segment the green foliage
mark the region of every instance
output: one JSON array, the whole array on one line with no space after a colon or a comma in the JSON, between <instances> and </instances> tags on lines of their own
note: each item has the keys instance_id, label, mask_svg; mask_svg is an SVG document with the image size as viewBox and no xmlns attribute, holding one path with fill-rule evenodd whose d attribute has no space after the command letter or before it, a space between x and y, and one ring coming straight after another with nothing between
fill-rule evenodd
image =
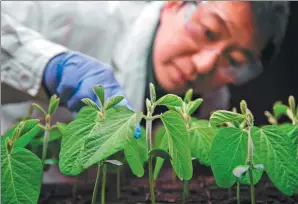
<instances>
[{"instance_id":1,"label":"green foliage","mask_svg":"<svg viewBox=\"0 0 298 204\"><path fill-rule=\"evenodd\" d=\"M211 145L213 141L215 135L217 131L215 128L208 127L208 122L204 122L199 120L193 120L190 126L191 149L191 150L193 158L194 157L200 161L200 163L205 164L203 165L209 166L210 164L210 155Z\"/></svg>"},{"instance_id":2,"label":"green foliage","mask_svg":"<svg viewBox=\"0 0 298 204\"><path fill-rule=\"evenodd\" d=\"M97 122L92 126L92 130L89 135L86 139L85 144L85 150L82 159L83 167L87 168L94 164L104 160L110 156L124 149L134 137L134 131L136 127L137 123L139 123L142 116L127 109L119 112L115 112L109 116L107 114L107 120Z\"/></svg>"},{"instance_id":3,"label":"green foliage","mask_svg":"<svg viewBox=\"0 0 298 204\"><path fill-rule=\"evenodd\" d=\"M175 95L171 94L168 94L164 96L159 99L154 103L157 105L162 105L171 107L182 106L182 102L183 102L181 98Z\"/></svg>"},{"instance_id":4,"label":"green foliage","mask_svg":"<svg viewBox=\"0 0 298 204\"><path fill-rule=\"evenodd\" d=\"M171 163L176 174L179 178L183 180L187 180L191 179L192 175L192 163L191 156L190 141L184 121L180 114L171 110L164 113L161 117L161 119L165 127L168 143L169 154L172 158Z\"/></svg>"},{"instance_id":5,"label":"green foliage","mask_svg":"<svg viewBox=\"0 0 298 204\"><path fill-rule=\"evenodd\" d=\"M294 145L291 141L278 127L274 126L267 126L260 128L254 128L252 131L252 136L254 144L255 158L255 163L264 164L265 169L270 179L280 191L287 195L292 195L297 192L298 168L298 161L295 154L296 149Z\"/></svg>"},{"instance_id":6,"label":"green foliage","mask_svg":"<svg viewBox=\"0 0 298 204\"><path fill-rule=\"evenodd\" d=\"M51 115L56 111L59 105L60 101L59 97L58 99L56 95L53 95L50 99L50 101L48 109L48 114Z\"/></svg>"},{"instance_id":7,"label":"green foliage","mask_svg":"<svg viewBox=\"0 0 298 204\"><path fill-rule=\"evenodd\" d=\"M94 87L93 91L94 89L94 92L97 96L101 104L101 106L102 108L105 104L105 96L104 89L102 85L98 85L100 86Z\"/></svg>"},{"instance_id":8,"label":"green foliage","mask_svg":"<svg viewBox=\"0 0 298 204\"><path fill-rule=\"evenodd\" d=\"M104 106L104 109L107 110L113 107L122 101L124 98L123 96L116 96L112 98L108 101L107 102Z\"/></svg>"},{"instance_id":9,"label":"green foliage","mask_svg":"<svg viewBox=\"0 0 298 204\"><path fill-rule=\"evenodd\" d=\"M217 185L221 187L229 187L233 186L236 181L236 178L233 173L234 168L240 165L245 165L247 156L248 136L246 132L242 130L235 128L227 127L229 128L224 128L218 131L215 136L211 148L210 158L211 160L211 166Z\"/></svg>"},{"instance_id":10,"label":"green foliage","mask_svg":"<svg viewBox=\"0 0 298 204\"><path fill-rule=\"evenodd\" d=\"M81 100L83 101L82 102L88 106L93 108L98 111L100 111L100 107L93 101L91 99L85 98Z\"/></svg>"},{"instance_id":11,"label":"green foliage","mask_svg":"<svg viewBox=\"0 0 298 204\"><path fill-rule=\"evenodd\" d=\"M197 99L194 101L190 101L187 105L187 113L188 115L192 115L198 108L202 103L204 101L200 98L198 99Z\"/></svg>"},{"instance_id":12,"label":"green foliage","mask_svg":"<svg viewBox=\"0 0 298 204\"><path fill-rule=\"evenodd\" d=\"M245 119L244 118L245 116L241 114L232 112L231 111L219 110L212 114L210 118L210 123L211 127L217 127L215 126L223 125L229 122L241 121Z\"/></svg>"},{"instance_id":13,"label":"green foliage","mask_svg":"<svg viewBox=\"0 0 298 204\"><path fill-rule=\"evenodd\" d=\"M35 154L20 146L26 146L23 142L19 143L18 148L16 144L24 135L29 133L37 125L36 120L27 120L19 123L15 128L11 138L8 134L5 138L5 144L1 148L1 186L2 190L1 195L1 199L3 203L37 203L40 192L40 189L42 177L42 165L40 160Z\"/></svg>"}]
</instances>

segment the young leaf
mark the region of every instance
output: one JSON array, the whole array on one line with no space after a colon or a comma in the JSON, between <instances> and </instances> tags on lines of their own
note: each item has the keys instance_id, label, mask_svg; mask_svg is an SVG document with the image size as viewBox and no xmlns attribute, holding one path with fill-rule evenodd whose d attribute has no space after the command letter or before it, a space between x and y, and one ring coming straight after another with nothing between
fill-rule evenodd
<instances>
[{"instance_id":1,"label":"young leaf","mask_svg":"<svg viewBox=\"0 0 298 204\"><path fill-rule=\"evenodd\" d=\"M189 89L186 93L184 98L184 102L188 104L192 99L193 91L193 89Z\"/></svg>"},{"instance_id":2,"label":"young leaf","mask_svg":"<svg viewBox=\"0 0 298 204\"><path fill-rule=\"evenodd\" d=\"M76 114L75 119L76 120L80 118L82 119L87 118L89 118L91 114L92 115L96 115L97 111L95 111L95 109L91 107L87 106L83 106L85 107L82 107L78 113Z\"/></svg>"},{"instance_id":3,"label":"young leaf","mask_svg":"<svg viewBox=\"0 0 298 204\"><path fill-rule=\"evenodd\" d=\"M98 86L93 89L95 94L96 94L101 104L101 106L102 108L105 104L105 94L104 89L102 85L100 85Z\"/></svg>"},{"instance_id":4,"label":"young leaf","mask_svg":"<svg viewBox=\"0 0 298 204\"><path fill-rule=\"evenodd\" d=\"M298 161L295 154L296 149L294 144L291 141L278 127L269 125L261 128L256 128L256 127L252 129L252 137L254 145L254 154L255 158L254 161L255 163L264 164L265 169L270 179L281 192L287 195L293 195L297 191L298 169Z\"/></svg>"},{"instance_id":5,"label":"young leaf","mask_svg":"<svg viewBox=\"0 0 298 204\"><path fill-rule=\"evenodd\" d=\"M100 108L99 107L95 102L88 98L85 98L81 100L82 102L88 106L93 108L98 111L100 111Z\"/></svg>"},{"instance_id":6,"label":"young leaf","mask_svg":"<svg viewBox=\"0 0 298 204\"><path fill-rule=\"evenodd\" d=\"M273 114L276 119L279 119L282 115L286 115L287 113L287 111L288 107L280 102L276 102L273 106Z\"/></svg>"},{"instance_id":7,"label":"young leaf","mask_svg":"<svg viewBox=\"0 0 298 204\"><path fill-rule=\"evenodd\" d=\"M2 203L20 203L37 204L40 193L40 190L42 178L42 165L40 159L34 154L28 150L23 148L14 148L9 156L5 147L1 147L1 189L2 187L1 197Z\"/></svg>"},{"instance_id":8,"label":"young leaf","mask_svg":"<svg viewBox=\"0 0 298 204\"><path fill-rule=\"evenodd\" d=\"M124 109L119 112L115 112L109 116L106 116L106 120L99 123L100 128L94 128L90 136L86 138L84 154L82 159L83 167L87 168L94 164L104 160L115 153L124 149L134 137L134 133L136 126L140 121L143 113L134 113L132 110Z\"/></svg>"},{"instance_id":9,"label":"young leaf","mask_svg":"<svg viewBox=\"0 0 298 204\"><path fill-rule=\"evenodd\" d=\"M290 109L292 111L293 115L296 113L295 106L296 108L295 98L292 96L290 96L288 100Z\"/></svg>"},{"instance_id":10,"label":"young leaf","mask_svg":"<svg viewBox=\"0 0 298 204\"><path fill-rule=\"evenodd\" d=\"M59 105L60 101L60 99L55 96L57 95L55 95L51 97L50 103L48 109L48 114L51 115L56 111Z\"/></svg>"},{"instance_id":11,"label":"young leaf","mask_svg":"<svg viewBox=\"0 0 298 204\"><path fill-rule=\"evenodd\" d=\"M248 137L246 132L236 128L223 128L217 132L212 143L210 156L211 166L216 182L219 187L230 187L236 182L236 178L233 174L233 169L240 165L244 165L247 157Z\"/></svg>"},{"instance_id":12,"label":"young leaf","mask_svg":"<svg viewBox=\"0 0 298 204\"><path fill-rule=\"evenodd\" d=\"M170 161L171 157L168 152L162 149L154 148L156 149L152 149L149 153L149 156L150 154L152 158L156 158L157 157L165 159L169 159Z\"/></svg>"},{"instance_id":13,"label":"young leaf","mask_svg":"<svg viewBox=\"0 0 298 204\"><path fill-rule=\"evenodd\" d=\"M20 122L16 128L15 129L13 133L12 139L14 140L12 141L15 141L21 136L27 133L28 132L38 124L39 120L37 119L31 119L24 121Z\"/></svg>"},{"instance_id":14,"label":"young leaf","mask_svg":"<svg viewBox=\"0 0 298 204\"><path fill-rule=\"evenodd\" d=\"M104 109L107 110L113 107L119 103L124 99L124 96L116 96L112 98L104 105Z\"/></svg>"},{"instance_id":15,"label":"young leaf","mask_svg":"<svg viewBox=\"0 0 298 204\"><path fill-rule=\"evenodd\" d=\"M191 155L190 142L190 138L187 131L184 120L179 113L174 111L170 110L161 115L161 119L165 127L166 132L168 139L169 153L172 159L171 162L172 165L176 174L180 179L187 180L191 179L193 171L192 164Z\"/></svg>"},{"instance_id":16,"label":"young leaf","mask_svg":"<svg viewBox=\"0 0 298 204\"><path fill-rule=\"evenodd\" d=\"M208 127L197 127L193 128L191 127L190 135L191 137L191 148L192 156L193 156L201 162L199 163L205 164L203 165L209 166L210 164L210 155L211 145L213 140L216 133L216 130L212 128Z\"/></svg>"},{"instance_id":17,"label":"young leaf","mask_svg":"<svg viewBox=\"0 0 298 204\"><path fill-rule=\"evenodd\" d=\"M222 125L228 122L241 121L243 120L245 116L244 115L232 112L230 111L220 110L215 112L211 115L210 120L211 127L216 127L218 125Z\"/></svg>"},{"instance_id":18,"label":"young leaf","mask_svg":"<svg viewBox=\"0 0 298 204\"><path fill-rule=\"evenodd\" d=\"M60 156L59 163L59 167L61 172L66 175L74 176L80 174L83 170L81 159L84 148L84 144L87 137L88 138L98 126L99 122L97 111L95 109L91 108L94 111L90 112L90 108L79 111L82 117L79 117L67 125L62 138Z\"/></svg>"},{"instance_id":19,"label":"young leaf","mask_svg":"<svg viewBox=\"0 0 298 204\"><path fill-rule=\"evenodd\" d=\"M149 87L150 91L150 97L152 102L155 103L156 99L156 95L155 88L154 84L150 83Z\"/></svg>"},{"instance_id":20,"label":"young leaf","mask_svg":"<svg viewBox=\"0 0 298 204\"><path fill-rule=\"evenodd\" d=\"M123 164L123 163L117 160L105 160L104 163L111 164L117 166L122 166Z\"/></svg>"},{"instance_id":21,"label":"young leaf","mask_svg":"<svg viewBox=\"0 0 298 204\"><path fill-rule=\"evenodd\" d=\"M45 110L39 105L35 103L32 103L32 106L37 109L40 113L43 113L41 114L45 117L47 114Z\"/></svg>"},{"instance_id":22,"label":"young leaf","mask_svg":"<svg viewBox=\"0 0 298 204\"><path fill-rule=\"evenodd\" d=\"M125 157L129 165L131 170L135 176L140 177L141 177L144 175L144 171L143 162L138 151L138 148L137 139L132 139L130 143L125 147L124 151Z\"/></svg>"},{"instance_id":23,"label":"young leaf","mask_svg":"<svg viewBox=\"0 0 298 204\"><path fill-rule=\"evenodd\" d=\"M187 105L187 114L190 115L194 113L196 111L203 101L204 100L200 98L198 99L197 99L194 101L189 102Z\"/></svg>"},{"instance_id":24,"label":"young leaf","mask_svg":"<svg viewBox=\"0 0 298 204\"><path fill-rule=\"evenodd\" d=\"M37 125L31 129L31 130L24 134L16 140L15 145L14 143L14 147L21 147L25 148L33 139L34 138L41 132L44 130L38 125Z\"/></svg>"},{"instance_id":25,"label":"young leaf","mask_svg":"<svg viewBox=\"0 0 298 204\"><path fill-rule=\"evenodd\" d=\"M180 97L173 94L168 94L164 96L157 100L155 104L158 105L163 105L171 107L180 106L178 107L182 106L183 101L182 100Z\"/></svg>"}]
</instances>

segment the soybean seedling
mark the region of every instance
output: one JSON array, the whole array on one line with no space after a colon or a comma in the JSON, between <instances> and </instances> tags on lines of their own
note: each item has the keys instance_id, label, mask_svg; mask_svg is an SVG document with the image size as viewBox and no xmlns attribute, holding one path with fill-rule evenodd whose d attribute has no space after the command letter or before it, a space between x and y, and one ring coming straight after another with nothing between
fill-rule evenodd
<instances>
[{"instance_id":1,"label":"soybean seedling","mask_svg":"<svg viewBox=\"0 0 298 204\"><path fill-rule=\"evenodd\" d=\"M41 125L41 126L44 131L43 143L42 156L42 164L44 168L47 156L48 145L50 137L50 132L56 128L56 124L52 126L52 116L58 108L60 100L61 99L57 98L57 95L53 95L50 99L48 110L47 112L40 106L38 104L34 103L33 102L32 107L36 108L44 117L45 123L45 125Z\"/></svg>"},{"instance_id":2,"label":"soybean seedling","mask_svg":"<svg viewBox=\"0 0 298 204\"><path fill-rule=\"evenodd\" d=\"M38 125L39 120L35 119L20 121L11 134L6 134L1 137L1 141L2 145L1 150L1 186L2 190L1 199L3 203L12 203L13 201L17 203L37 203L38 201L42 179L42 174L43 172L41 160L32 152L25 148L31 140L35 130Z\"/></svg>"},{"instance_id":3,"label":"soybean seedling","mask_svg":"<svg viewBox=\"0 0 298 204\"><path fill-rule=\"evenodd\" d=\"M296 147L296 157L298 160L298 105L296 106L295 98L293 96L289 96L288 101L288 105L283 104L280 102L276 102L273 106L273 111L272 115L269 111L265 111L265 115L267 116L268 120L271 124L278 125L281 129L283 131L286 133ZM279 120L281 116L286 116L292 122L290 123L279 123L278 120Z\"/></svg>"},{"instance_id":4,"label":"soybean seedling","mask_svg":"<svg viewBox=\"0 0 298 204\"><path fill-rule=\"evenodd\" d=\"M146 121L146 136L147 140L148 162L149 178L151 201L153 203L155 203L154 191L153 183L155 175L153 175L152 168L153 157L157 157L155 169L160 169L165 158L166 159L170 159L174 171L178 177L182 180L190 180L192 176L192 165L190 145L190 138L187 136L188 134L184 119L180 113L173 109L183 106L183 100L179 97L173 94L168 94L156 100L155 88L153 84L149 84L150 92L150 99L152 100L146 99L147 112L147 116L143 116ZM165 134L162 138L159 148L152 149L152 120L160 118L162 122L165 129ZM160 105L165 106L171 109L160 115L154 115L154 109Z\"/></svg>"},{"instance_id":5,"label":"soybean seedling","mask_svg":"<svg viewBox=\"0 0 298 204\"><path fill-rule=\"evenodd\" d=\"M232 186L237 180L241 183L250 185L251 193L251 204L255 203L254 185L259 181L262 176L264 170L267 174L275 186L283 193L287 195L293 195L297 190L298 162L295 157L295 147L289 138L275 125L270 125L259 128L254 125L254 118L245 101L240 101L241 113L237 113L229 111L220 110L215 112L211 115L210 122L212 127L226 123L226 122L245 121L245 128L223 127L217 132L213 141L211 149L211 166L216 182L218 186L228 188Z\"/></svg>"},{"instance_id":6,"label":"soybean seedling","mask_svg":"<svg viewBox=\"0 0 298 204\"><path fill-rule=\"evenodd\" d=\"M104 89L101 85L94 88L93 90L100 104L100 107L92 100L87 98L82 100L87 106L81 109L74 121L67 125L62 138L59 166L61 172L66 175L75 176L81 174L83 170L95 165L97 166L97 175L93 192L92 200L92 204L96 202L97 190L101 168L103 167L102 197L102 203L106 202L104 193L106 177L106 164L120 165L120 161L112 161L108 158L125 149L132 156L132 160L136 157L133 169L136 165L141 168L133 171L138 171L138 176L142 176L144 170L142 164L137 164L139 155L137 150L130 143L135 140L133 134L137 125L141 119L142 115L141 113L136 113L125 107L117 106L124 98L123 96L116 96L106 101L105 100L105 94Z\"/></svg>"}]
</instances>

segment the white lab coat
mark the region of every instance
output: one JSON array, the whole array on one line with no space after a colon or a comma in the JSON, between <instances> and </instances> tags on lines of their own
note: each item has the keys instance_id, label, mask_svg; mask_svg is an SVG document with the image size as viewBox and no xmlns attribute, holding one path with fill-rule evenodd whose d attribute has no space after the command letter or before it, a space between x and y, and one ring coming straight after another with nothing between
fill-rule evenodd
<instances>
[{"instance_id":1,"label":"white lab coat","mask_svg":"<svg viewBox=\"0 0 298 204\"><path fill-rule=\"evenodd\" d=\"M160 10L165 2L127 1L72 1L53 1L25 1L11 2L1 1L1 87L2 104L8 104L2 105L1 124L1 135L6 130L8 126L15 123L15 118L25 115L26 109L33 99L41 103L46 99L41 83L45 66L52 57L64 51L71 50L78 51L96 58L105 63L112 65L116 78L122 87L133 108L142 112L146 85L146 77L147 73L146 62L152 38L160 16ZM202 108L202 115L207 116L212 109L227 108L229 96L228 89L224 88L217 93L204 98L205 102ZM63 110L59 121L64 121L72 115Z\"/></svg>"}]
</instances>

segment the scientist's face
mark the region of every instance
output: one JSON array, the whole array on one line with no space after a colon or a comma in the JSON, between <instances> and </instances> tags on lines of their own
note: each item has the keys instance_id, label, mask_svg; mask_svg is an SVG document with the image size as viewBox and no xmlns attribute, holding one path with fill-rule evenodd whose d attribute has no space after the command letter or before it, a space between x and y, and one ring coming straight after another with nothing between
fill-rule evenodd
<instances>
[{"instance_id":1,"label":"scientist's face","mask_svg":"<svg viewBox=\"0 0 298 204\"><path fill-rule=\"evenodd\" d=\"M246 71L247 59L244 52L252 53L256 60L258 55L258 49L254 42L254 30L250 2L221 1L199 2L191 2L173 1L167 3L163 9L161 14L160 23L154 43L153 56L156 77L159 84L166 90L173 93L181 94L189 88L193 88L195 92L203 94L207 92L214 91L226 84L237 84L244 77L255 74Z\"/></svg>"}]
</instances>

